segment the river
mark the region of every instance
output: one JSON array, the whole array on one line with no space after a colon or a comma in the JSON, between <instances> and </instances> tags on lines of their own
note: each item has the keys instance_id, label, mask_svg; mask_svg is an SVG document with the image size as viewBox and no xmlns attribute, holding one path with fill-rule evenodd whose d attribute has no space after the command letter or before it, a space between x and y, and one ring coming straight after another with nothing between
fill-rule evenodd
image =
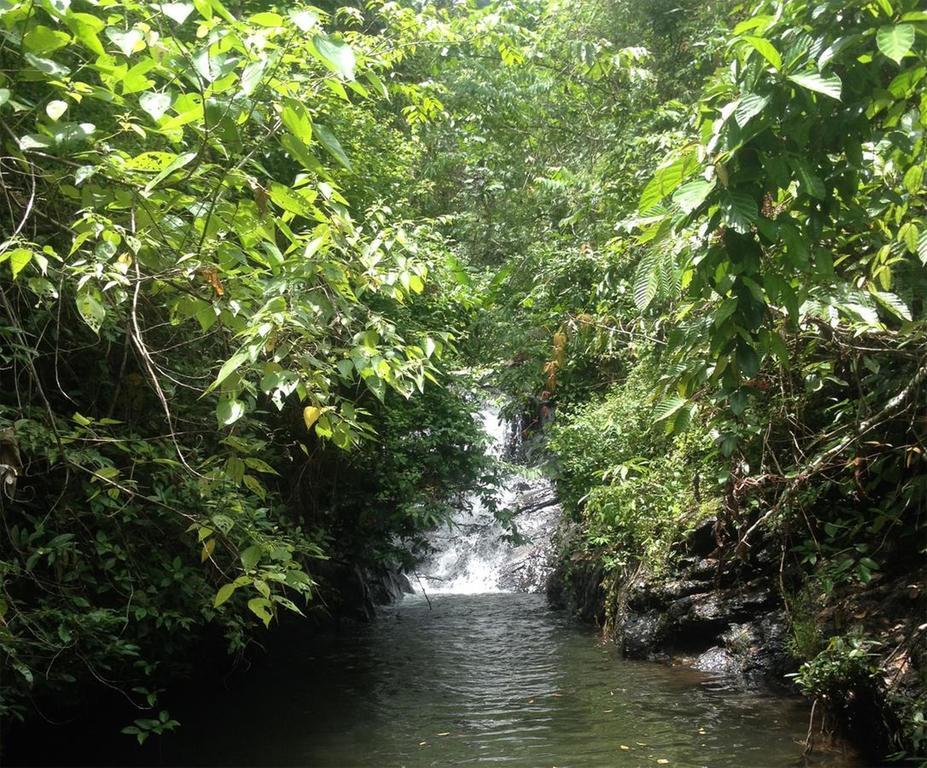
<instances>
[{"instance_id":1,"label":"river","mask_svg":"<svg viewBox=\"0 0 927 768\"><path fill-rule=\"evenodd\" d=\"M429 603L418 595L383 610L378 622L351 627L304 645L291 642L276 648L227 692L219 687L191 710L175 712L185 727L163 740L157 762L163 765L216 765L386 768L491 764L525 767L585 768L655 766L730 768L781 768L805 764L839 768L859 764L832 753L801 761L801 740L807 727L808 709L801 701L730 689L693 670L619 659L614 647L546 606L543 595L497 593L480 595L436 595Z\"/></svg>"}]
</instances>

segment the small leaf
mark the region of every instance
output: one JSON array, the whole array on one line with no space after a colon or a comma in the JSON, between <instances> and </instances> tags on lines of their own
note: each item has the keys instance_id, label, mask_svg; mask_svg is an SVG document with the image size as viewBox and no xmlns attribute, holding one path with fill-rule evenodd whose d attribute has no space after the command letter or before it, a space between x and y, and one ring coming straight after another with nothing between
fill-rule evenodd
<instances>
[{"instance_id":1,"label":"small leaf","mask_svg":"<svg viewBox=\"0 0 927 768\"><path fill-rule=\"evenodd\" d=\"M214 599L214 607L219 607L229 599L238 587L233 583L229 583L222 586L217 592Z\"/></svg>"},{"instance_id":2,"label":"small leaf","mask_svg":"<svg viewBox=\"0 0 927 768\"><path fill-rule=\"evenodd\" d=\"M57 122L60 118L68 109L68 103L62 100L51 100L46 106L45 110L50 119Z\"/></svg>"},{"instance_id":3,"label":"small leaf","mask_svg":"<svg viewBox=\"0 0 927 768\"><path fill-rule=\"evenodd\" d=\"M139 106L155 121L159 120L167 111L170 107L172 102L172 98L170 94L165 92L147 92L139 95Z\"/></svg>"},{"instance_id":4,"label":"small leaf","mask_svg":"<svg viewBox=\"0 0 927 768\"><path fill-rule=\"evenodd\" d=\"M879 50L888 58L900 65L903 58L910 52L915 40L915 27L909 24L882 26L877 32L876 40Z\"/></svg>"},{"instance_id":5,"label":"small leaf","mask_svg":"<svg viewBox=\"0 0 927 768\"><path fill-rule=\"evenodd\" d=\"M318 419L321 413L320 407L312 406L308 406L304 408L303 413L304 422L306 427L308 431Z\"/></svg>"}]
</instances>

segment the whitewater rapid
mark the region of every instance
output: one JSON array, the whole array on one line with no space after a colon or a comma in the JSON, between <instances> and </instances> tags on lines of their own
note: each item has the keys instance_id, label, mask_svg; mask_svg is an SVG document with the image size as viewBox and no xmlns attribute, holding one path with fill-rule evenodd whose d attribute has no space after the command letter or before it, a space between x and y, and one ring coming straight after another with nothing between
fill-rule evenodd
<instances>
[{"instance_id":1,"label":"whitewater rapid","mask_svg":"<svg viewBox=\"0 0 927 768\"><path fill-rule=\"evenodd\" d=\"M528 472L515 472L507 477L503 487L497 490L493 502L497 509L514 511L513 518L519 537L513 542L509 531L497 520L490 505L484 504L479 495L472 495L446 526L434 532L428 540L435 553L419 566L412 586L426 594L474 594L508 592L534 592L542 590L552 566L552 541L562 513L549 480L528 477ZM508 426L495 406L485 406L478 416L489 439L487 453L496 458L504 456L508 435Z\"/></svg>"}]
</instances>

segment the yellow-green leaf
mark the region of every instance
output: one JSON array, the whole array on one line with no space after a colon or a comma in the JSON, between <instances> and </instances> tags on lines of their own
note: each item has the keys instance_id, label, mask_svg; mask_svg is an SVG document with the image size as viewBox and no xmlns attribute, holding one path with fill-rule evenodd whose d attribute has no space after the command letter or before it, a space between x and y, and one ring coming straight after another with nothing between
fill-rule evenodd
<instances>
[{"instance_id":1,"label":"yellow-green leaf","mask_svg":"<svg viewBox=\"0 0 927 768\"><path fill-rule=\"evenodd\" d=\"M308 431L318 419L321 413L321 409L315 406L306 406L303 411L303 418Z\"/></svg>"}]
</instances>

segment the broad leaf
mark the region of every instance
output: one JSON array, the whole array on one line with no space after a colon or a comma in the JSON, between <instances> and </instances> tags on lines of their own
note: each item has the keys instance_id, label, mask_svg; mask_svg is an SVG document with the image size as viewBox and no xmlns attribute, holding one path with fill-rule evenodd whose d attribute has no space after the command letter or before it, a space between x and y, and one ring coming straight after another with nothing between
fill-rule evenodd
<instances>
[{"instance_id":1,"label":"broad leaf","mask_svg":"<svg viewBox=\"0 0 927 768\"><path fill-rule=\"evenodd\" d=\"M176 2L162 4L159 6L160 10L171 19L178 24L183 24L193 11L194 7L192 3Z\"/></svg>"},{"instance_id":2,"label":"broad leaf","mask_svg":"<svg viewBox=\"0 0 927 768\"><path fill-rule=\"evenodd\" d=\"M842 82L838 76L830 76L826 77L818 73L813 72L804 74L790 75L788 79L806 89L823 94L837 100L841 100Z\"/></svg>"},{"instance_id":3,"label":"broad leaf","mask_svg":"<svg viewBox=\"0 0 927 768\"><path fill-rule=\"evenodd\" d=\"M307 430L311 429L318 419L321 412L320 408L313 406L306 406L303 411L303 418Z\"/></svg>"},{"instance_id":4,"label":"broad leaf","mask_svg":"<svg viewBox=\"0 0 927 768\"><path fill-rule=\"evenodd\" d=\"M781 68L782 64L781 56L773 44L769 41L763 38L751 36L747 36L742 38L755 50L759 53L777 70Z\"/></svg>"},{"instance_id":5,"label":"broad leaf","mask_svg":"<svg viewBox=\"0 0 927 768\"><path fill-rule=\"evenodd\" d=\"M14 280L33 259L33 251L27 248L16 248L6 254L9 259L13 278Z\"/></svg>"},{"instance_id":6,"label":"broad leaf","mask_svg":"<svg viewBox=\"0 0 927 768\"><path fill-rule=\"evenodd\" d=\"M154 121L158 121L167 111L170 107L172 100L171 95L165 92L150 92L139 95L139 105Z\"/></svg>"},{"instance_id":7,"label":"broad leaf","mask_svg":"<svg viewBox=\"0 0 927 768\"><path fill-rule=\"evenodd\" d=\"M338 140L330 130L324 125L316 123L314 127L316 136L322 145L342 166L348 170L352 170L352 166L350 160Z\"/></svg>"},{"instance_id":8,"label":"broad leaf","mask_svg":"<svg viewBox=\"0 0 927 768\"><path fill-rule=\"evenodd\" d=\"M876 37L878 48L886 57L899 64L906 55L910 52L915 40L915 27L911 24L900 24L889 26L883 26L877 32Z\"/></svg>"},{"instance_id":9,"label":"broad leaf","mask_svg":"<svg viewBox=\"0 0 927 768\"><path fill-rule=\"evenodd\" d=\"M747 233L758 220L759 216L757 202L746 192L732 190L725 193L721 199L721 209L724 223L736 231L742 233Z\"/></svg>"},{"instance_id":10,"label":"broad leaf","mask_svg":"<svg viewBox=\"0 0 927 768\"><path fill-rule=\"evenodd\" d=\"M234 593L237 587L234 583L229 583L222 586L217 592L214 599L214 607L217 608L227 601Z\"/></svg>"},{"instance_id":11,"label":"broad leaf","mask_svg":"<svg viewBox=\"0 0 927 768\"><path fill-rule=\"evenodd\" d=\"M647 308L655 297L659 286L659 255L654 249L644 255L637 268L634 285L634 302L641 311Z\"/></svg>"},{"instance_id":12,"label":"broad leaf","mask_svg":"<svg viewBox=\"0 0 927 768\"><path fill-rule=\"evenodd\" d=\"M654 411L654 421L659 422L669 418L675 414L687 404L687 400L679 397L670 397L660 402L656 407Z\"/></svg>"},{"instance_id":13,"label":"broad leaf","mask_svg":"<svg viewBox=\"0 0 927 768\"><path fill-rule=\"evenodd\" d=\"M88 290L84 290L77 295L76 299L76 303L78 311L85 323L96 333L98 333L106 316L106 309L94 293Z\"/></svg>"},{"instance_id":14,"label":"broad leaf","mask_svg":"<svg viewBox=\"0 0 927 768\"><path fill-rule=\"evenodd\" d=\"M734 118L738 126L742 128L755 116L764 110L769 102L769 97L752 94L746 94L740 99L738 104L734 111Z\"/></svg>"},{"instance_id":15,"label":"broad leaf","mask_svg":"<svg viewBox=\"0 0 927 768\"><path fill-rule=\"evenodd\" d=\"M145 192L149 192L172 173L182 168L191 162L197 156L197 152L187 152L176 157L160 172L152 179L148 182L144 188Z\"/></svg>"},{"instance_id":16,"label":"broad leaf","mask_svg":"<svg viewBox=\"0 0 927 768\"><path fill-rule=\"evenodd\" d=\"M343 42L325 35L316 35L313 39L314 48L322 62L334 72L340 75L347 80L354 80L355 56L351 47Z\"/></svg>"},{"instance_id":17,"label":"broad leaf","mask_svg":"<svg viewBox=\"0 0 927 768\"><path fill-rule=\"evenodd\" d=\"M688 214L695 210L704 202L715 186L715 181L707 181L700 179L688 182L679 187L673 195L673 201L684 213Z\"/></svg>"}]
</instances>

